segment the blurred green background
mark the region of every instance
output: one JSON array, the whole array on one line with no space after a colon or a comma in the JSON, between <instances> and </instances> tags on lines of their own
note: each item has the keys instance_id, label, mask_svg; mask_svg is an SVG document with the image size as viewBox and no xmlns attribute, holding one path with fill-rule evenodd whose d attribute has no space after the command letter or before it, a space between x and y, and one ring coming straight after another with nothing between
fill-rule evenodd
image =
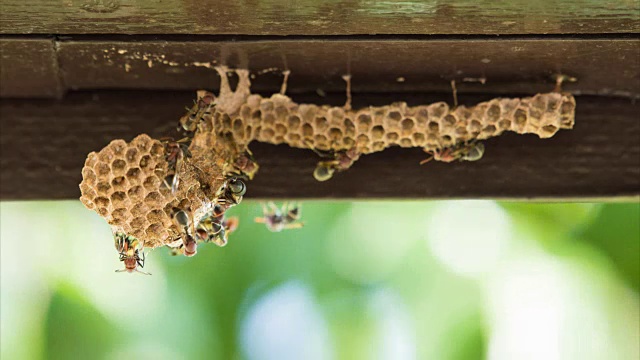
<instances>
[{"instance_id":1,"label":"blurred green background","mask_svg":"<svg viewBox=\"0 0 640 360\"><path fill-rule=\"evenodd\" d=\"M261 214L260 203L246 200L231 211L240 218L240 226L225 248L201 245L197 257L170 256L168 249L156 249L148 253L145 269L153 276L113 272L121 268L107 223L76 201L54 202L0 202L1 253L1 359L401 359L640 359L640 204L544 204L479 201L400 202L392 201L340 202L305 201L301 210L305 228L273 234L252 219Z\"/></svg>"}]
</instances>

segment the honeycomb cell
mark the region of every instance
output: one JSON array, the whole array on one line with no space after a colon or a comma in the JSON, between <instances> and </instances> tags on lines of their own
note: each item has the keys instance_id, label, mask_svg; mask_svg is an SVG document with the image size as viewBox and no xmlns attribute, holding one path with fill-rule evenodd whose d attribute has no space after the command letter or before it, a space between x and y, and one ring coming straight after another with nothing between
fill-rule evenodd
<instances>
[{"instance_id":1,"label":"honeycomb cell","mask_svg":"<svg viewBox=\"0 0 640 360\"><path fill-rule=\"evenodd\" d=\"M410 135L414 130L414 128L415 124L413 119L409 118L406 118L402 120L401 125L402 131L404 136Z\"/></svg>"},{"instance_id":2,"label":"honeycomb cell","mask_svg":"<svg viewBox=\"0 0 640 360\"><path fill-rule=\"evenodd\" d=\"M483 133L488 134L492 134L496 132L496 127L493 125L487 125L482 131Z\"/></svg>"},{"instance_id":3,"label":"honeycomb cell","mask_svg":"<svg viewBox=\"0 0 640 360\"><path fill-rule=\"evenodd\" d=\"M159 209L155 209L150 211L149 211L147 215L146 216L147 220L154 223L157 222L162 222L164 217L165 217L165 213L163 210Z\"/></svg>"},{"instance_id":4,"label":"honeycomb cell","mask_svg":"<svg viewBox=\"0 0 640 360\"><path fill-rule=\"evenodd\" d=\"M109 206L110 202L108 198L101 196L93 199L93 202L96 206L101 207L105 207Z\"/></svg>"},{"instance_id":5,"label":"honeycomb cell","mask_svg":"<svg viewBox=\"0 0 640 360\"><path fill-rule=\"evenodd\" d=\"M130 164L136 163L139 161L138 158L138 150L135 148L129 148L126 153L125 156L126 161Z\"/></svg>"},{"instance_id":6,"label":"honeycomb cell","mask_svg":"<svg viewBox=\"0 0 640 360\"><path fill-rule=\"evenodd\" d=\"M114 190L121 191L126 189L128 184L124 176L118 176L120 177L116 177L112 180L111 184Z\"/></svg>"},{"instance_id":7,"label":"honeycomb cell","mask_svg":"<svg viewBox=\"0 0 640 360\"><path fill-rule=\"evenodd\" d=\"M105 163L101 163L103 162L96 164L95 171L98 177L103 177L108 176L111 172L111 170L109 166Z\"/></svg>"},{"instance_id":8,"label":"honeycomb cell","mask_svg":"<svg viewBox=\"0 0 640 360\"><path fill-rule=\"evenodd\" d=\"M305 137L312 137L314 133L313 127L310 124L306 123L302 125L302 135Z\"/></svg>"},{"instance_id":9,"label":"honeycomb cell","mask_svg":"<svg viewBox=\"0 0 640 360\"><path fill-rule=\"evenodd\" d=\"M274 137L275 133L273 129L269 128L265 128L261 130L260 136L263 141L269 141Z\"/></svg>"},{"instance_id":10,"label":"honeycomb cell","mask_svg":"<svg viewBox=\"0 0 640 360\"><path fill-rule=\"evenodd\" d=\"M143 187L138 185L139 186L134 186L130 188L127 192L128 196L133 202L137 202L142 200L145 194Z\"/></svg>"},{"instance_id":11,"label":"honeycomb cell","mask_svg":"<svg viewBox=\"0 0 640 360\"><path fill-rule=\"evenodd\" d=\"M424 134L420 133L413 133L412 135L413 141L416 145L421 146L423 146L425 142L425 138Z\"/></svg>"},{"instance_id":12,"label":"honeycomb cell","mask_svg":"<svg viewBox=\"0 0 640 360\"><path fill-rule=\"evenodd\" d=\"M521 109L517 109L514 114L514 121L517 127L524 127L527 121L527 115L525 111Z\"/></svg>"},{"instance_id":13,"label":"honeycomb cell","mask_svg":"<svg viewBox=\"0 0 640 360\"><path fill-rule=\"evenodd\" d=\"M338 128L334 128L336 127L329 129L328 135L329 133L329 139L335 142L342 140L343 136L343 135L342 131Z\"/></svg>"},{"instance_id":14,"label":"honeycomb cell","mask_svg":"<svg viewBox=\"0 0 640 360\"><path fill-rule=\"evenodd\" d=\"M357 125L358 123L357 130L360 132L368 132L371 126L372 122L371 116L367 114L360 114L357 118ZM349 124L344 124L347 125Z\"/></svg>"},{"instance_id":15,"label":"honeycomb cell","mask_svg":"<svg viewBox=\"0 0 640 360\"><path fill-rule=\"evenodd\" d=\"M101 194L105 194L110 192L111 188L111 186L108 182L102 181L104 182L99 182L96 186L97 192Z\"/></svg>"},{"instance_id":16,"label":"honeycomb cell","mask_svg":"<svg viewBox=\"0 0 640 360\"><path fill-rule=\"evenodd\" d=\"M382 138L384 134L384 129L381 125L377 125L373 127L371 131L372 139L375 140L373 141L382 139Z\"/></svg>"},{"instance_id":17,"label":"honeycomb cell","mask_svg":"<svg viewBox=\"0 0 640 360\"><path fill-rule=\"evenodd\" d=\"M111 216L113 220L117 223L120 223L126 221L128 215L127 213L127 209L125 208L117 208L111 212Z\"/></svg>"},{"instance_id":18,"label":"honeycomb cell","mask_svg":"<svg viewBox=\"0 0 640 360\"><path fill-rule=\"evenodd\" d=\"M156 143L153 144L150 150L150 154L155 157L163 156L164 154L164 146L161 144L156 142Z\"/></svg>"},{"instance_id":19,"label":"honeycomb cell","mask_svg":"<svg viewBox=\"0 0 640 360\"><path fill-rule=\"evenodd\" d=\"M267 127L273 127L276 121L276 118L274 114L272 113L265 113L262 122L262 126Z\"/></svg>"},{"instance_id":20,"label":"honeycomb cell","mask_svg":"<svg viewBox=\"0 0 640 360\"><path fill-rule=\"evenodd\" d=\"M143 155L139 162L139 168L143 170L150 168L151 164L151 156L147 155Z\"/></svg>"},{"instance_id":21,"label":"honeycomb cell","mask_svg":"<svg viewBox=\"0 0 640 360\"><path fill-rule=\"evenodd\" d=\"M399 134L395 132L390 132L385 135L385 136L388 141L392 142L396 142L399 138Z\"/></svg>"},{"instance_id":22,"label":"honeycomb cell","mask_svg":"<svg viewBox=\"0 0 640 360\"><path fill-rule=\"evenodd\" d=\"M111 202L114 207L122 207L126 205L127 197L125 193L126 192L119 191L115 191L111 196Z\"/></svg>"},{"instance_id":23,"label":"honeycomb cell","mask_svg":"<svg viewBox=\"0 0 640 360\"><path fill-rule=\"evenodd\" d=\"M287 127L282 124L276 124L275 129L275 131L276 135L283 136L287 134Z\"/></svg>"},{"instance_id":24,"label":"honeycomb cell","mask_svg":"<svg viewBox=\"0 0 640 360\"><path fill-rule=\"evenodd\" d=\"M457 122L457 120L453 115L449 114L445 116L442 121L442 125L445 127L453 127Z\"/></svg>"},{"instance_id":25,"label":"honeycomb cell","mask_svg":"<svg viewBox=\"0 0 640 360\"><path fill-rule=\"evenodd\" d=\"M286 116L287 118L289 112L288 111L286 107L282 106L277 106L275 109L275 113L278 119L286 119Z\"/></svg>"},{"instance_id":26,"label":"honeycomb cell","mask_svg":"<svg viewBox=\"0 0 640 360\"><path fill-rule=\"evenodd\" d=\"M407 138L402 138L400 141L400 146L403 147L412 147L413 145L411 139Z\"/></svg>"},{"instance_id":27,"label":"honeycomb cell","mask_svg":"<svg viewBox=\"0 0 640 360\"><path fill-rule=\"evenodd\" d=\"M117 159L112 162L111 167L112 172L115 176L119 176L124 175L126 168L127 165L125 161L121 159Z\"/></svg>"},{"instance_id":28,"label":"honeycomb cell","mask_svg":"<svg viewBox=\"0 0 640 360\"><path fill-rule=\"evenodd\" d=\"M498 122L498 128L502 130L509 130L511 127L511 121L507 119L503 119Z\"/></svg>"},{"instance_id":29,"label":"honeycomb cell","mask_svg":"<svg viewBox=\"0 0 640 360\"><path fill-rule=\"evenodd\" d=\"M491 104L488 109L486 114L488 122L493 123L494 123L500 119L501 111L500 107L496 104Z\"/></svg>"},{"instance_id":30,"label":"honeycomb cell","mask_svg":"<svg viewBox=\"0 0 640 360\"><path fill-rule=\"evenodd\" d=\"M290 130L294 131L298 129L300 125L301 121L300 117L295 115L291 115L293 116L289 116L288 119L287 123Z\"/></svg>"},{"instance_id":31,"label":"honeycomb cell","mask_svg":"<svg viewBox=\"0 0 640 360\"><path fill-rule=\"evenodd\" d=\"M263 100L260 105L260 110L262 110L264 112L269 112L273 111L274 107L273 102L270 100Z\"/></svg>"},{"instance_id":32,"label":"honeycomb cell","mask_svg":"<svg viewBox=\"0 0 640 360\"><path fill-rule=\"evenodd\" d=\"M146 177L143 183L144 188L148 191L152 191L159 188L159 187L162 182L162 181L157 178L157 177L153 175L151 176Z\"/></svg>"},{"instance_id":33,"label":"honeycomb cell","mask_svg":"<svg viewBox=\"0 0 640 360\"><path fill-rule=\"evenodd\" d=\"M91 185L95 184L96 180L96 176L92 169L87 167L85 167L84 169L83 167L82 174L83 178L86 183Z\"/></svg>"},{"instance_id":34,"label":"honeycomb cell","mask_svg":"<svg viewBox=\"0 0 640 360\"><path fill-rule=\"evenodd\" d=\"M318 132L324 132L328 128L329 124L326 118L324 117L317 117L315 120L315 130Z\"/></svg>"}]
</instances>

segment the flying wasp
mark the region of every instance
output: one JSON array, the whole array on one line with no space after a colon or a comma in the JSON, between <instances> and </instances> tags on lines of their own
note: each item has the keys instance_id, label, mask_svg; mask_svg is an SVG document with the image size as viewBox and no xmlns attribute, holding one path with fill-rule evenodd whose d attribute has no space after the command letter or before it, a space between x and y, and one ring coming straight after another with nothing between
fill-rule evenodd
<instances>
[{"instance_id":1,"label":"flying wasp","mask_svg":"<svg viewBox=\"0 0 640 360\"><path fill-rule=\"evenodd\" d=\"M476 161L481 159L484 153L485 148L483 143L473 141L469 143L462 143L442 149L434 150L426 150L424 151L432 155L431 156L421 161L420 166L433 160L450 163L456 160L465 161Z\"/></svg>"},{"instance_id":2,"label":"flying wasp","mask_svg":"<svg viewBox=\"0 0 640 360\"><path fill-rule=\"evenodd\" d=\"M116 270L116 272L138 272L147 275L152 275L149 273L138 270L138 267L142 268L144 267L145 257L144 252L141 251L142 243L137 238L125 234L121 232L114 233L115 247L119 254L119 261L124 262L125 268L123 269Z\"/></svg>"},{"instance_id":3,"label":"flying wasp","mask_svg":"<svg viewBox=\"0 0 640 360\"><path fill-rule=\"evenodd\" d=\"M289 204L285 202L281 208L278 208L273 202L269 202L268 205L262 204L263 210L263 217L255 217L255 222L265 224L268 229L273 232L279 232L285 229L294 229L303 227L304 223L298 221L301 216L300 206L293 203Z\"/></svg>"}]
</instances>

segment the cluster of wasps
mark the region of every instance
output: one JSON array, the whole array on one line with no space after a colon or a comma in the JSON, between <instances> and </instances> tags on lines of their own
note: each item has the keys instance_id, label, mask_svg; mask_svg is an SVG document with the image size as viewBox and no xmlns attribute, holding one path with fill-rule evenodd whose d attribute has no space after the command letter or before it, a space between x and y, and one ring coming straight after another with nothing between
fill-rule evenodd
<instances>
[{"instance_id":1,"label":"cluster of wasps","mask_svg":"<svg viewBox=\"0 0 640 360\"><path fill-rule=\"evenodd\" d=\"M238 218L225 216L226 211L241 202L247 190L246 181L253 178L259 166L247 148L233 163L234 170L226 178L222 186L211 201L207 201L198 211L197 217L183 209L173 208L172 219L181 232L181 237L168 244L173 255L182 254L189 257L196 255L198 244L203 243L212 243L221 247L228 243L228 235L237 229L239 222ZM186 160L192 156L189 149L195 133L202 121L208 116L215 105L215 96L207 92L198 95L198 99L192 108L187 108L187 114L180 119L178 130L185 136L181 139L166 138L160 139L165 147L165 157L168 164L168 174L162 184L175 194L180 183L179 173ZM136 272L151 275L139 269L144 267L145 259L142 241L132 236L117 231L114 235L115 247L125 267L115 272ZM287 229L299 228L304 225L298 221L300 217L300 207L294 204L286 205L279 209L272 202L267 206L263 205L264 215L255 219L256 222L265 224L270 231L277 232Z\"/></svg>"}]
</instances>

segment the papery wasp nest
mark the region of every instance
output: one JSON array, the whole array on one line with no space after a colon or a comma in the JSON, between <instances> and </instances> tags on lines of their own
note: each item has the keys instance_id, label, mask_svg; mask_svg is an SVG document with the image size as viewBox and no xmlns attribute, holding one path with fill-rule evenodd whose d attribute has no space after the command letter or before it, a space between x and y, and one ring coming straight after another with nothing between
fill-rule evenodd
<instances>
[{"instance_id":1,"label":"papery wasp nest","mask_svg":"<svg viewBox=\"0 0 640 360\"><path fill-rule=\"evenodd\" d=\"M247 146L254 140L312 150L323 156L313 175L321 181L331 178L334 173L348 169L362 155L381 151L391 146L423 148L430 155L425 161L477 160L482 157L484 146L480 141L510 131L521 134L532 133L547 139L561 129L572 129L575 117L575 100L572 95L558 91L522 98L498 98L469 107L461 106L451 107L443 102L412 107L401 101L386 106L351 109L349 93L344 107L298 104L285 95L286 78L280 93L267 98L251 93L249 71L234 70L240 80L234 92L229 85L226 67L216 67L222 79L218 97L208 91L198 91L195 105L180 119L179 127L185 134L183 139L153 139L143 133L130 142L114 140L100 151L89 153L82 171L83 179L80 185L82 203L102 216L113 228L116 248L122 258L133 258L145 248L167 246L188 256L195 255L198 243L211 242L223 247L227 241L227 235L237 227L237 219L224 217L226 210L240 202L246 190L246 183L253 178L259 168Z\"/></svg>"}]
</instances>

